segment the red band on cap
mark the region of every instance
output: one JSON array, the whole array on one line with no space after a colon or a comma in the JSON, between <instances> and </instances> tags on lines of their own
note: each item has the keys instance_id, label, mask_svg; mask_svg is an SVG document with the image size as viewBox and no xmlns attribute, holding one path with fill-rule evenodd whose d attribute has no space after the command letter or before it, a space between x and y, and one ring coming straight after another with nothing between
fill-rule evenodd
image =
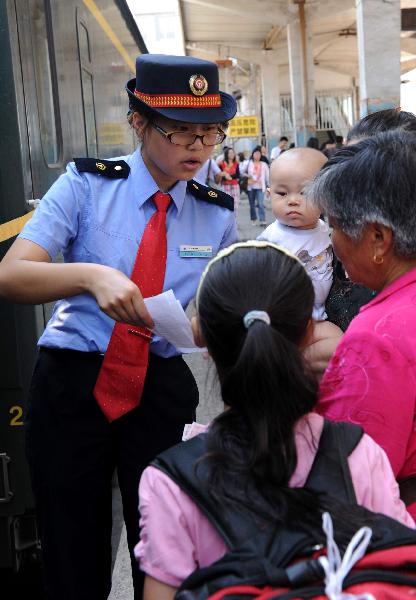
<instances>
[{"instance_id":1,"label":"red band on cap","mask_svg":"<svg viewBox=\"0 0 416 600\"><path fill-rule=\"evenodd\" d=\"M215 94L200 96L196 96L189 94L144 94L135 89L134 95L139 99L148 105L155 108L169 107L176 108L180 108L217 107L221 107L221 99L219 94Z\"/></svg>"}]
</instances>

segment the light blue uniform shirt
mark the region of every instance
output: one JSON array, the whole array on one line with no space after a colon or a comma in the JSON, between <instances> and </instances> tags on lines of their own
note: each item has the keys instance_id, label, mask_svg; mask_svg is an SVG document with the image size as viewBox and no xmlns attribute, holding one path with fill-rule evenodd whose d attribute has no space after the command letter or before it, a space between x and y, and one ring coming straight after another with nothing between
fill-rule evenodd
<instances>
[{"instance_id":1,"label":"light blue uniform shirt","mask_svg":"<svg viewBox=\"0 0 416 600\"><path fill-rule=\"evenodd\" d=\"M61 251L66 262L86 262L111 266L130 276L145 226L156 209L151 198L159 189L145 165L138 148L133 154L121 158L129 164L131 170L128 179L113 179L93 173L78 172L74 163L69 163L67 170L52 186L41 201L32 218L25 226L19 237L32 241L44 248L53 260ZM213 257L221 249L236 241L237 235L234 212L194 197L186 190L186 181L179 181L169 192L173 200L167 212L167 260L164 290L172 289L185 309L195 294L200 276L210 258L181 258L179 252L179 245L212 246ZM115 322L100 310L94 297L87 293L59 300L38 344L43 346L105 353ZM177 350L164 339L153 338L151 352L163 357L178 355Z\"/></svg>"}]
</instances>

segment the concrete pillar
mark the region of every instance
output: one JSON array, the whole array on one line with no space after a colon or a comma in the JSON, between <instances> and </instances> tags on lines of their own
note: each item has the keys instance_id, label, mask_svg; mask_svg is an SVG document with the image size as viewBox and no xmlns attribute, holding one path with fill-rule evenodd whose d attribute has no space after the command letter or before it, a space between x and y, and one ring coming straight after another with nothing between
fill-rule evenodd
<instances>
[{"instance_id":1,"label":"concrete pillar","mask_svg":"<svg viewBox=\"0 0 416 600\"><path fill-rule=\"evenodd\" d=\"M250 63L249 68L250 69L249 84L243 98L246 104L245 114L253 115L260 114L258 111L258 101L257 78L257 65L253 63Z\"/></svg>"},{"instance_id":2,"label":"concrete pillar","mask_svg":"<svg viewBox=\"0 0 416 600\"><path fill-rule=\"evenodd\" d=\"M308 11L302 0L297 3L300 17L287 26L288 47L291 90L294 133L295 142L297 146L305 146L309 137L315 134L316 128L314 74L312 31Z\"/></svg>"},{"instance_id":3,"label":"concrete pillar","mask_svg":"<svg viewBox=\"0 0 416 600\"><path fill-rule=\"evenodd\" d=\"M279 72L277 58L270 57L268 51L261 64L262 105L263 111L264 130L269 151L277 144L281 133L280 110Z\"/></svg>"},{"instance_id":4,"label":"concrete pillar","mask_svg":"<svg viewBox=\"0 0 416 600\"><path fill-rule=\"evenodd\" d=\"M356 0L357 34L359 65L360 97L360 116L381 110L395 107L400 105L400 42L401 20L400 0Z\"/></svg>"},{"instance_id":5,"label":"concrete pillar","mask_svg":"<svg viewBox=\"0 0 416 600\"><path fill-rule=\"evenodd\" d=\"M261 88L260 73L260 69L258 64L252 64L251 67L251 72L252 92L254 95L254 110L253 114L257 116L259 120L259 134L258 139L252 138L253 144L259 144L261 141L261 118L260 120L261 112Z\"/></svg>"}]
</instances>

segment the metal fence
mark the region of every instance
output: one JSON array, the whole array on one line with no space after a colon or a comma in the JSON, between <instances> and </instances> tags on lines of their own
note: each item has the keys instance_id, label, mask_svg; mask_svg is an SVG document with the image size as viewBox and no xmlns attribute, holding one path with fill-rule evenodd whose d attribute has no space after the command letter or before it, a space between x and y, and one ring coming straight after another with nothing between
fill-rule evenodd
<instances>
[{"instance_id":1,"label":"metal fence","mask_svg":"<svg viewBox=\"0 0 416 600\"><path fill-rule=\"evenodd\" d=\"M315 98L316 126L316 130L334 130L337 135L345 136L352 125L354 121L354 97L353 90L337 90L335 91L317 92ZM286 135L289 139L293 139L293 115L291 95L280 95L281 127L282 135Z\"/></svg>"}]
</instances>

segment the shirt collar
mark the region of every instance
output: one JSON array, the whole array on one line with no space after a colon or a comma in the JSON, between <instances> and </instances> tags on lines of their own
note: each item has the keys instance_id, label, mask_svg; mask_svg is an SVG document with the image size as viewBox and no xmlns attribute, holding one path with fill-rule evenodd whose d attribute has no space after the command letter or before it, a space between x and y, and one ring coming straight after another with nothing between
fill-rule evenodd
<instances>
[{"instance_id":1,"label":"shirt collar","mask_svg":"<svg viewBox=\"0 0 416 600\"><path fill-rule=\"evenodd\" d=\"M151 174L149 172L145 164L141 155L140 146L132 155L132 167L130 175L133 185L135 198L138 203L139 208L153 196L159 189ZM187 181L178 181L169 192L170 195L176 207L178 214L180 214L184 203L187 185Z\"/></svg>"},{"instance_id":2,"label":"shirt collar","mask_svg":"<svg viewBox=\"0 0 416 600\"><path fill-rule=\"evenodd\" d=\"M401 289L415 282L416 282L416 268L413 268L407 272L396 279L380 292L378 293L376 297L362 307L359 312L361 312L383 301L387 298Z\"/></svg>"}]
</instances>

